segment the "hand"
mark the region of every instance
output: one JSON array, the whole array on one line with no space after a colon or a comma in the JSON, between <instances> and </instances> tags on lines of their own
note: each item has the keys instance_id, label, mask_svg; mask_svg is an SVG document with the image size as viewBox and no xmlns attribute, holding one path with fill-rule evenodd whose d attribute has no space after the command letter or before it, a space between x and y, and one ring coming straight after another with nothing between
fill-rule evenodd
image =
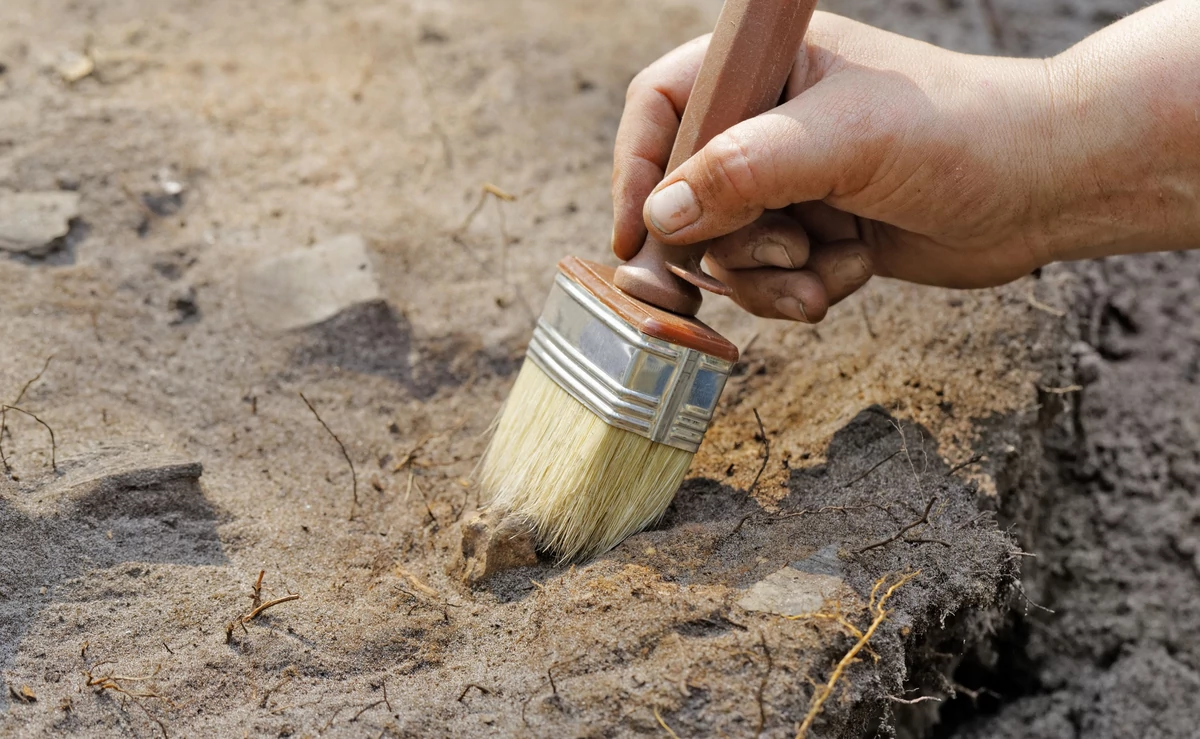
<instances>
[{"instance_id":1,"label":"hand","mask_svg":"<svg viewBox=\"0 0 1200 739\"><path fill-rule=\"evenodd\" d=\"M664 243L678 245L713 239L705 264L712 274L733 287L735 302L756 315L813 322L875 275L963 289L1009 282L1053 260L1136 249L1130 244L1149 233L1144 224L1163 215L1148 202L1163 184L1154 182L1153 151L1163 137L1146 130L1137 94L1139 67L1124 58L1115 70L1093 59L1106 45L1127 48L1137 30L1157 37L1147 51L1162 54L1165 31L1133 23L1145 10L1055 60L1017 60L957 54L822 12L815 14L786 89L782 106L724 132L663 181L663 169L708 41L706 36L677 48L638 75L630 85L615 148L613 252L622 260L636 255L648 230ZM1176 18L1157 21L1174 29L1183 68L1195 69L1190 29ZM1173 1L1174 13L1200 18L1186 0ZM1128 88L1108 100L1097 91L1114 85ZM1192 172L1192 195L1200 188L1199 167ZM1190 152L1200 150L1193 131Z\"/></svg>"}]
</instances>

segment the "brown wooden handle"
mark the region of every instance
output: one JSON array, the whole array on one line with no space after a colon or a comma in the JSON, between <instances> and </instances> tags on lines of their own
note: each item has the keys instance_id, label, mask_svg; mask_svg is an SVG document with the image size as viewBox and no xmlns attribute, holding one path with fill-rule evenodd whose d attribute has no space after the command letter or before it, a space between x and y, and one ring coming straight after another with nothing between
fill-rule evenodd
<instances>
[{"instance_id":1,"label":"brown wooden handle","mask_svg":"<svg viewBox=\"0 0 1200 739\"><path fill-rule=\"evenodd\" d=\"M818 0L726 0L686 107L667 168L668 175L720 133L742 121L772 109L778 103ZM643 301L682 315L695 315L701 305L700 287L726 295L730 289L703 272L700 265L708 246L706 241L685 247L665 245L650 236L636 256L616 270L615 283L621 290Z\"/></svg>"}]
</instances>

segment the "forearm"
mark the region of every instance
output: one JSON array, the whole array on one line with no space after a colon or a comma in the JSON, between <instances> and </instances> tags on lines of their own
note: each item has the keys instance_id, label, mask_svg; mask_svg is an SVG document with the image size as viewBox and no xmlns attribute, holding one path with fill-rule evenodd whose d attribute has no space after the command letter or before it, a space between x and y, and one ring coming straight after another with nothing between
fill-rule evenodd
<instances>
[{"instance_id":1,"label":"forearm","mask_svg":"<svg viewBox=\"0 0 1200 739\"><path fill-rule=\"evenodd\" d=\"M1200 3L1195 0L1167 0L1120 21L1046 63L1052 105L1045 157L1054 192L1047 198L1041 219L1048 252L1064 260L1146 251L1186 249L1200 246L1200 41Z\"/></svg>"}]
</instances>

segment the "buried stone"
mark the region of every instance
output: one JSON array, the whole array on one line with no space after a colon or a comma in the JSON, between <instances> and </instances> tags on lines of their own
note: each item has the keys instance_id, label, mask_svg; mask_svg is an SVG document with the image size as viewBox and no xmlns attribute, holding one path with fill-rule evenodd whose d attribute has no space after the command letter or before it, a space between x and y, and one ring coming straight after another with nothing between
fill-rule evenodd
<instances>
[{"instance_id":1,"label":"buried stone","mask_svg":"<svg viewBox=\"0 0 1200 739\"><path fill-rule=\"evenodd\" d=\"M59 240L66 236L70 230L71 221L79 216L80 193L66 191L28 192L0 191L0 250L30 257L42 257L55 249Z\"/></svg>"}]
</instances>

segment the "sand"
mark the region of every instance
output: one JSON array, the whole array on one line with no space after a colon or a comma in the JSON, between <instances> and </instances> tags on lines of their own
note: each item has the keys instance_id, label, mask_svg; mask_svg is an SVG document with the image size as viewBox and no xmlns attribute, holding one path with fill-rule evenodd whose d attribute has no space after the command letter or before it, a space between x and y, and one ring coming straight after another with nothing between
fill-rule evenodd
<instances>
[{"instance_id":1,"label":"sand","mask_svg":"<svg viewBox=\"0 0 1200 739\"><path fill-rule=\"evenodd\" d=\"M1196 513L1200 259L1185 255L1052 268L1001 289L960 294L877 281L814 329L757 320L710 300L702 315L746 351L708 440L662 524L575 568L544 560L470 587L458 580L462 524L482 502L470 477L561 255L606 259L612 141L628 79L653 58L712 25L719 2L445 2L270 0L256 3L8 0L0 41L0 191L79 193L79 215L45 255L0 256L0 401L18 403L54 430L54 446L39 421L11 411L2 443L12 471L0 480L0 736L630 736L790 736L871 617L871 587L917 573L889 599L890 614L835 688L814 726L814 736L1185 736L1197 717ZM1133 7L1133 2L844 2L828 8L970 52L1051 54ZM789 607L816 602L824 618L786 619ZM297 594L249 619L254 605Z\"/></svg>"}]
</instances>

